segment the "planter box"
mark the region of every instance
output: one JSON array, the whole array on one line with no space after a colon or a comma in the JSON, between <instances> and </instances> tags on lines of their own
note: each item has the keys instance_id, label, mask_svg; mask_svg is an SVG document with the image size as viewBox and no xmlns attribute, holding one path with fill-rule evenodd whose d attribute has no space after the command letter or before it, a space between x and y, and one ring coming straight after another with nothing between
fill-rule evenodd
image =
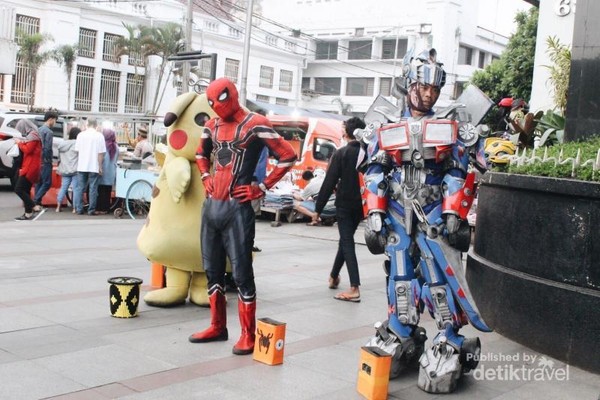
<instances>
[{"instance_id":1,"label":"planter box","mask_svg":"<svg viewBox=\"0 0 600 400\"><path fill-rule=\"evenodd\" d=\"M600 184L564 179L537 177L499 173L486 173L482 179L479 190L475 243L467 258L467 280L478 307L486 323L503 335L531 348L561 360L600 373L600 231Z\"/></svg>"}]
</instances>

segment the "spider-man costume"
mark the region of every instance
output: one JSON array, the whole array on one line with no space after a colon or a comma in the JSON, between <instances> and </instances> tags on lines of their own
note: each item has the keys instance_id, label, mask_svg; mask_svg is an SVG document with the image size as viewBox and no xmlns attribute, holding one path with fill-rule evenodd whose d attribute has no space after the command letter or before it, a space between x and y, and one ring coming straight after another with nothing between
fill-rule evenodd
<instances>
[{"instance_id":1,"label":"spider-man costume","mask_svg":"<svg viewBox=\"0 0 600 400\"><path fill-rule=\"evenodd\" d=\"M238 308L242 335L232 351L239 355L253 353L255 332L256 293L252 262L252 252L255 234L255 215L250 201L263 197L265 192L282 178L291 167L296 159L295 150L273 130L270 123L264 116L248 112L240 106L236 86L226 78L220 78L210 83L206 92L209 104L219 117L208 121L204 127L196 157L196 163L201 173L207 196L203 206L201 234L201 245L204 267L208 281L208 291L211 310L211 324L209 328L190 336L190 342L206 342L228 340L226 324L225 274L226 256L230 259L234 280L238 289ZM278 164L259 186L252 183L252 178L261 153L265 145ZM213 164L214 176L210 174L211 153L214 158Z\"/></svg>"}]
</instances>

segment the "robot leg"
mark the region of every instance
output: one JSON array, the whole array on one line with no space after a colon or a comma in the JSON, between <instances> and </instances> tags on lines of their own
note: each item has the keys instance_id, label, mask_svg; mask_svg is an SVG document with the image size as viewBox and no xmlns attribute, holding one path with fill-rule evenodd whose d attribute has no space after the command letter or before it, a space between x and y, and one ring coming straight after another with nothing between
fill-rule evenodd
<instances>
[{"instance_id":1,"label":"robot leg","mask_svg":"<svg viewBox=\"0 0 600 400\"><path fill-rule=\"evenodd\" d=\"M440 330L434 339L432 345L422 355L419 361L420 367L418 382L418 387L429 393L449 393L455 390L458 381L462 374L477 367L481 348L479 338L464 339L464 336L458 334L458 330L466 320L464 313L458 308L451 290L448 284L430 287L424 284L423 291L423 297Z\"/></svg>"}]
</instances>

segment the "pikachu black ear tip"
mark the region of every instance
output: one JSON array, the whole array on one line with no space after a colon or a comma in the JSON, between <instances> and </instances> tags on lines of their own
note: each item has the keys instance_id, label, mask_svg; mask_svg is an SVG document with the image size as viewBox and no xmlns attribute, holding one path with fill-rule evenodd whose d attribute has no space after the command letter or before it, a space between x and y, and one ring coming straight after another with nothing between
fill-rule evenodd
<instances>
[{"instance_id":1,"label":"pikachu black ear tip","mask_svg":"<svg viewBox=\"0 0 600 400\"><path fill-rule=\"evenodd\" d=\"M164 118L164 125L165 127L169 127L177 120L177 116L176 114L171 112L167 112Z\"/></svg>"}]
</instances>

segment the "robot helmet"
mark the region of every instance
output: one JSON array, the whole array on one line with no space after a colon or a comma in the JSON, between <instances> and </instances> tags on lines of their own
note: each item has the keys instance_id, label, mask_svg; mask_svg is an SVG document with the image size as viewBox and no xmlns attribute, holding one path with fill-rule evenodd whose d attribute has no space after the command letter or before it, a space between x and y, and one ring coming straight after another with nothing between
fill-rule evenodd
<instances>
[{"instance_id":1,"label":"robot helmet","mask_svg":"<svg viewBox=\"0 0 600 400\"><path fill-rule=\"evenodd\" d=\"M446 84L446 73L443 68L443 64L436 61L437 53L434 48L422 51L417 57L411 57L411 55L407 55L404 66L403 70L408 86L418 82L425 85L435 86L441 88ZM410 60L406 60L408 56Z\"/></svg>"}]
</instances>

